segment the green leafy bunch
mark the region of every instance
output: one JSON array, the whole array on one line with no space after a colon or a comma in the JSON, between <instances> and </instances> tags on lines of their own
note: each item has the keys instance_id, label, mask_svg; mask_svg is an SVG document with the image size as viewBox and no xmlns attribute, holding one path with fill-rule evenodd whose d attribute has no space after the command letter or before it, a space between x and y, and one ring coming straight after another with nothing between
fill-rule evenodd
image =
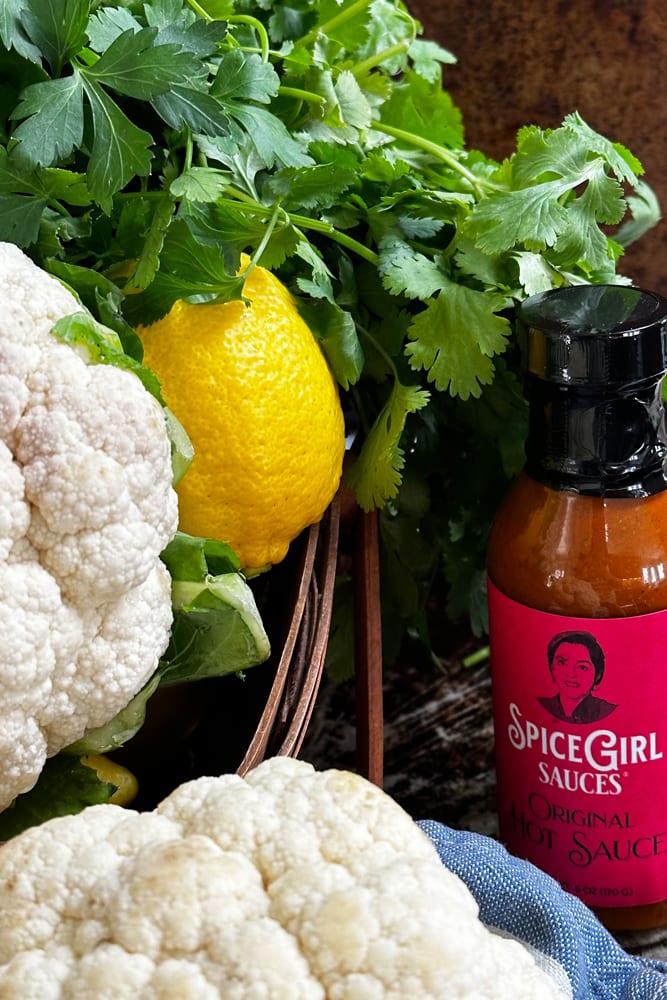
<instances>
[{"instance_id":1,"label":"green leafy bunch","mask_svg":"<svg viewBox=\"0 0 667 1000\"><path fill-rule=\"evenodd\" d=\"M639 177L643 168L629 150L594 131L575 111L555 130L532 124L518 131L515 152L501 164L466 146L462 116L442 83L455 57L430 39L400 0L8 0L0 14L0 88L4 113L0 150L0 238L22 245L41 265L70 283L98 318L118 332L125 350L141 361L141 347L132 329L162 316L179 297L196 302L242 297L242 282L236 274L242 251L280 275L294 292L340 383L357 455L349 478L363 509L381 508L386 607L392 620L424 633L424 594L444 574L451 611L472 611L474 628L483 629L482 568L486 530L498 498L521 464L525 417L513 316L516 302L545 288L575 283L627 281L616 271L626 242L641 235L659 217L655 198Z\"/></svg>"}]
</instances>

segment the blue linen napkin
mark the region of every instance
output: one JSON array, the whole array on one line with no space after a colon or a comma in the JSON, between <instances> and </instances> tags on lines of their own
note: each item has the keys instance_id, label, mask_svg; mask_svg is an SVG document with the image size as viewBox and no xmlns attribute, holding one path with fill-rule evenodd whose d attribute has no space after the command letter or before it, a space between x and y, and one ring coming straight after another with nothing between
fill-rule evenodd
<instances>
[{"instance_id":1,"label":"blue linen napkin","mask_svg":"<svg viewBox=\"0 0 667 1000\"><path fill-rule=\"evenodd\" d=\"M423 820L418 823L434 844L443 863L465 882L478 904L483 923L516 938L563 968L571 984L573 1000L667 1000L667 962L630 956L618 943L582 901L563 890L555 880L528 862L511 855L501 844L490 837L472 832L455 830L433 820Z\"/></svg>"}]
</instances>

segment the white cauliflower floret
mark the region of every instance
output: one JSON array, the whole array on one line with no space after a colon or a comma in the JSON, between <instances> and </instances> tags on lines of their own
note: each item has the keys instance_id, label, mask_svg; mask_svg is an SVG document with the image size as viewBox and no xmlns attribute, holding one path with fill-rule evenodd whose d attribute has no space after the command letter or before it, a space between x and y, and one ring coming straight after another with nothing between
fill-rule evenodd
<instances>
[{"instance_id":1,"label":"white cauliflower floret","mask_svg":"<svg viewBox=\"0 0 667 1000\"><path fill-rule=\"evenodd\" d=\"M522 945L495 935L480 922L476 903L465 885L442 865L430 840L390 797L358 775L337 771L315 771L309 764L279 756L263 763L246 777L202 778L181 786L152 813L136 814L107 803L31 828L0 849L0 996L13 1000L89 998L160 1000L531 1000L555 1000L563 994Z\"/></svg>"},{"instance_id":2,"label":"white cauliflower floret","mask_svg":"<svg viewBox=\"0 0 667 1000\"><path fill-rule=\"evenodd\" d=\"M177 500L172 485L170 442L162 409L133 373L110 366L89 364L87 353L60 341L50 332L57 319L81 310L74 296L12 244L0 244L0 536L0 810L35 783L47 757L80 738L87 729L106 723L129 702L154 671L168 641L172 617L169 575L158 557L177 529Z\"/></svg>"}]
</instances>

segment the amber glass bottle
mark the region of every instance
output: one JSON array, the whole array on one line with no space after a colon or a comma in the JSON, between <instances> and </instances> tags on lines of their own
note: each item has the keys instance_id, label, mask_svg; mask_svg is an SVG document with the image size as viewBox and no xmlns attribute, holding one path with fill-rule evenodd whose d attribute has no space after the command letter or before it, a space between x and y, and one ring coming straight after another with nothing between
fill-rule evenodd
<instances>
[{"instance_id":1,"label":"amber glass bottle","mask_svg":"<svg viewBox=\"0 0 667 1000\"><path fill-rule=\"evenodd\" d=\"M511 489L493 524L488 551L489 608L500 835L512 852L529 859L586 902L609 928L630 930L667 924L667 438L661 388L667 364L667 301L656 294L624 286L579 286L542 293L526 301L519 311L524 334L530 420L525 470Z\"/></svg>"}]
</instances>

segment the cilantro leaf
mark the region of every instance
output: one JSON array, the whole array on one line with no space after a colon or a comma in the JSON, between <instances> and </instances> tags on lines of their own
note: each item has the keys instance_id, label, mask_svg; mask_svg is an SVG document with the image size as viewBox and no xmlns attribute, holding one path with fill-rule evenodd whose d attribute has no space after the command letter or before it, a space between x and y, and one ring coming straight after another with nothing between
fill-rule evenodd
<instances>
[{"instance_id":1,"label":"cilantro leaf","mask_svg":"<svg viewBox=\"0 0 667 1000\"><path fill-rule=\"evenodd\" d=\"M615 240L624 247L629 245L638 239L659 222L661 215L660 205L655 193L651 187L643 181L639 180L635 186L634 193L628 194L627 201L631 214L631 218L626 220L615 233Z\"/></svg>"},{"instance_id":2,"label":"cilantro leaf","mask_svg":"<svg viewBox=\"0 0 667 1000\"><path fill-rule=\"evenodd\" d=\"M410 45L408 54L416 73L431 83L440 85L443 64L455 64L457 60L454 54L444 48L435 41L428 39L415 39Z\"/></svg>"},{"instance_id":3,"label":"cilantro leaf","mask_svg":"<svg viewBox=\"0 0 667 1000\"><path fill-rule=\"evenodd\" d=\"M457 273L461 276L468 276L474 285L496 290L502 288L507 291L514 282L512 263L512 258L517 259L520 255L520 251L511 255L486 254L470 240L462 236L457 242L457 247L454 258Z\"/></svg>"},{"instance_id":4,"label":"cilantro leaf","mask_svg":"<svg viewBox=\"0 0 667 1000\"><path fill-rule=\"evenodd\" d=\"M489 254L498 253L522 245L537 249L553 246L567 222L567 211L560 199L571 187L570 181L561 179L539 183L524 189L501 192L478 203L471 214L464 230L482 251Z\"/></svg>"},{"instance_id":5,"label":"cilantro leaf","mask_svg":"<svg viewBox=\"0 0 667 1000\"><path fill-rule=\"evenodd\" d=\"M228 185L228 177L220 170L215 168L194 166L185 171L170 184L170 192L176 198L180 198L195 202L216 202L222 195Z\"/></svg>"},{"instance_id":6,"label":"cilantro leaf","mask_svg":"<svg viewBox=\"0 0 667 1000\"><path fill-rule=\"evenodd\" d=\"M577 261L594 271L601 272L611 264L612 273L614 260L610 247L610 241L598 226L590 224L592 220L597 220L596 209L590 205L594 198L589 196L592 189L590 185L585 192L568 206L566 223L555 244L553 258L555 262Z\"/></svg>"},{"instance_id":7,"label":"cilantro leaf","mask_svg":"<svg viewBox=\"0 0 667 1000\"><path fill-rule=\"evenodd\" d=\"M516 151L506 168L499 171L498 177L508 176L513 189L494 192L476 205L465 226L465 231L483 252L494 254L516 247L541 251L554 246L558 260L573 260L589 271L608 272L614 250L599 224L619 224L627 207L620 181L636 181L634 170L642 168L622 150L590 129L578 115L568 117L560 129L547 133L533 126L520 131Z\"/></svg>"},{"instance_id":8,"label":"cilantro leaf","mask_svg":"<svg viewBox=\"0 0 667 1000\"><path fill-rule=\"evenodd\" d=\"M587 146L589 150L602 156L619 179L630 184L635 184L638 176L644 173L644 169L641 163L625 146L618 142L613 142L590 127L576 111L565 116L562 128L571 135L572 139Z\"/></svg>"},{"instance_id":9,"label":"cilantro leaf","mask_svg":"<svg viewBox=\"0 0 667 1000\"><path fill-rule=\"evenodd\" d=\"M266 186L266 191L279 200L286 209L294 206L302 210L307 209L322 208L333 205L340 200L341 194L347 190L355 183L356 174L351 163L347 168L339 162L322 164L306 165L299 168L287 168L275 173Z\"/></svg>"},{"instance_id":10,"label":"cilantro leaf","mask_svg":"<svg viewBox=\"0 0 667 1000\"><path fill-rule=\"evenodd\" d=\"M388 0L376 0L366 9L352 11L353 16L346 18L337 18L339 5L328 0L320 5L320 16L324 21L327 36L353 53L356 61L374 60L380 53L386 53L384 64L389 74L400 73L406 66L405 48L412 42L415 34L415 26L411 19L405 17L403 11Z\"/></svg>"},{"instance_id":11,"label":"cilantro leaf","mask_svg":"<svg viewBox=\"0 0 667 1000\"><path fill-rule=\"evenodd\" d=\"M365 439L360 454L350 470L349 483L355 491L358 502L364 510L369 511L397 495L401 479L400 473L404 466L404 453L399 444L408 414L414 413L428 404L429 392L416 386L405 386L395 377L389 397Z\"/></svg>"},{"instance_id":12,"label":"cilantro leaf","mask_svg":"<svg viewBox=\"0 0 667 1000\"><path fill-rule=\"evenodd\" d=\"M378 265L378 270L382 278L384 286L397 295L407 295L412 298L429 299L444 287L449 282L437 262L424 255L396 236L389 235L380 241L380 255Z\"/></svg>"},{"instance_id":13,"label":"cilantro leaf","mask_svg":"<svg viewBox=\"0 0 667 1000\"><path fill-rule=\"evenodd\" d=\"M527 296L533 295L545 291L554 286L554 268L541 254L524 251L518 251L512 255L518 264L520 283L523 287Z\"/></svg>"},{"instance_id":14,"label":"cilantro leaf","mask_svg":"<svg viewBox=\"0 0 667 1000\"><path fill-rule=\"evenodd\" d=\"M335 83L335 90L342 122L346 125L356 129L367 129L371 122L371 108L352 72L344 69L338 76Z\"/></svg>"},{"instance_id":15,"label":"cilantro leaf","mask_svg":"<svg viewBox=\"0 0 667 1000\"><path fill-rule=\"evenodd\" d=\"M430 381L441 391L447 391L464 399L480 396L482 385L491 383L493 376L493 356L505 350L510 330L509 320L496 314L507 305L505 298L501 295L477 291L449 281L439 295L428 304L427 308L415 317L407 332L411 342L406 345L405 351L413 368L426 370Z\"/></svg>"},{"instance_id":16,"label":"cilantro leaf","mask_svg":"<svg viewBox=\"0 0 667 1000\"><path fill-rule=\"evenodd\" d=\"M395 87L394 91L381 108L381 121L448 148L457 149L463 146L463 134L462 115L449 94L437 85L425 79L412 71L407 71L403 82Z\"/></svg>"}]
</instances>

